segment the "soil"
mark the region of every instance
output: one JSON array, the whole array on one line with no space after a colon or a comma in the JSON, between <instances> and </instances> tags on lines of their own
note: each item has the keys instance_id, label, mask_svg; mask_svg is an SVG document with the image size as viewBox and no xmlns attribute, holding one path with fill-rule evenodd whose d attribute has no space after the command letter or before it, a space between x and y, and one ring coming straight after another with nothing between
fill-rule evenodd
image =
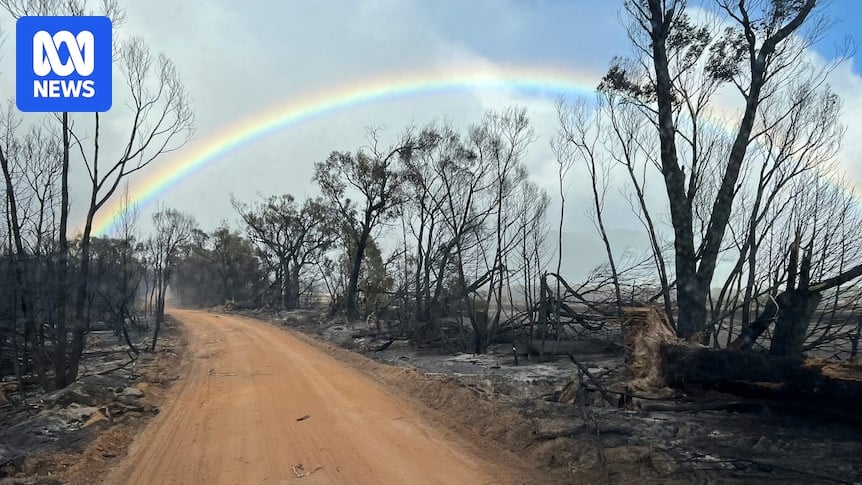
<instances>
[{"instance_id":1,"label":"soil","mask_svg":"<svg viewBox=\"0 0 862 485\"><path fill-rule=\"evenodd\" d=\"M595 389L620 390L626 381L621 356L594 342L574 342L574 358L596 379L578 378L579 368L566 357L549 362L514 361L511 344L494 346L487 355L449 354L431 349L415 349L402 340L368 336L372 329L353 327L314 312L248 313L273 325L235 315L196 311L176 311L182 333L170 324L157 356L143 355L134 365L111 371L124 361L103 357L117 347L91 338L85 378L69 391L28 398L28 412L9 413L9 402L0 406L0 483L639 483L862 483L862 429L818 418L816 411L806 416L784 414L772 406L713 393L685 396L674 393L637 397L613 406Z\"/></svg>"},{"instance_id":2,"label":"soil","mask_svg":"<svg viewBox=\"0 0 862 485\"><path fill-rule=\"evenodd\" d=\"M514 454L498 447L486 439L468 440L441 424L442 416L430 412L355 369L365 358L352 362L339 361L309 339L257 321L237 316L186 310L170 312L185 325L191 351L186 373L166 402L159 415L131 447L125 462L106 477L105 483L196 483L219 484L250 483L397 483L535 483L535 471Z\"/></svg>"},{"instance_id":3,"label":"soil","mask_svg":"<svg viewBox=\"0 0 862 485\"><path fill-rule=\"evenodd\" d=\"M305 310L276 314L256 313L279 326L306 332L308 341L379 381L441 413L452 427L487 437L558 480L573 483L862 483L862 430L856 425L824 419L814 409L801 415L784 413L784 407L712 392L686 396L668 389L610 406L596 389L598 385L585 376L581 386L578 367L565 356L553 362L531 362L521 357L516 365L510 344L493 346L487 355L449 354L409 346L406 341L396 340L379 351L391 338L368 336L374 329L347 325L342 319L329 319ZM592 341L574 343L574 356L606 391L622 391L631 380L619 355Z\"/></svg>"},{"instance_id":4,"label":"soil","mask_svg":"<svg viewBox=\"0 0 862 485\"><path fill-rule=\"evenodd\" d=\"M93 332L88 336L87 347L82 359L79 380L65 389L50 393L29 390L23 403L17 393L11 396L14 402L0 408L0 484L86 484L99 483L108 471L120 461L134 438L159 411L160 406L174 381L179 378L186 342L182 334L170 320L163 327L156 353L141 353L131 362L121 339L109 332ZM145 332L138 335L138 344L146 341Z\"/></svg>"}]
</instances>

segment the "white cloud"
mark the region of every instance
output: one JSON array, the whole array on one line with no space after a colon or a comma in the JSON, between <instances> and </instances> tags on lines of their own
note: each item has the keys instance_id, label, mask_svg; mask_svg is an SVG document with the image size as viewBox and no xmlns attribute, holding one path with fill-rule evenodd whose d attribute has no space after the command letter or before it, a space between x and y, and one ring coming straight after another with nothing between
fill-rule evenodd
<instances>
[{"instance_id":1,"label":"white cloud","mask_svg":"<svg viewBox=\"0 0 862 485\"><path fill-rule=\"evenodd\" d=\"M619 5L609 2L576 2L483 0L467 2L428 2L417 0L377 0L357 3L315 0L238 2L222 0L204 3L156 1L127 3L128 17L122 35L140 35L155 49L174 59L193 96L198 125L198 143L254 115L326 89L376 77L431 70L454 72L466 68L493 72L524 64L556 65L601 73L614 55L631 52L617 16ZM527 161L533 170L533 178L555 197L557 173L548 141L557 131L553 100L513 89L482 89L472 88L388 99L344 109L288 128L225 156L164 194L163 202L194 214L207 229L224 220L235 221L228 194L248 201L258 193L312 195L312 164L325 158L331 150L354 150L365 142L365 127L385 125L392 138L406 125L447 118L461 127L479 120L484 110L516 104L526 106L538 136ZM832 84L845 101L844 121L849 130L841 153L843 165L862 187L862 79L848 63L833 73ZM591 238L595 232L584 214L590 200L580 166L571 173L567 225ZM8 39L0 51L0 92L12 93L11 67L14 54L14 23L6 16L0 24ZM623 235L635 226L627 203L614 193L609 195L610 226ZM184 159L183 151L160 160L133 180L132 186ZM79 211L85 194L80 187L72 196ZM107 153L119 145L105 139ZM115 107L123 103L119 92L115 93ZM601 252L585 259L602 259ZM620 245L632 238L620 236Z\"/></svg>"}]
</instances>

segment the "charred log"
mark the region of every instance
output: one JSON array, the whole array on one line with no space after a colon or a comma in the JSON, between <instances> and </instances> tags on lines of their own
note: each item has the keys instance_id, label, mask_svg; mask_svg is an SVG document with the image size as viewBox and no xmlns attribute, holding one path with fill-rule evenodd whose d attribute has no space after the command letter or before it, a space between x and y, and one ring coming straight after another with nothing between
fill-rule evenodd
<instances>
[{"instance_id":1,"label":"charred log","mask_svg":"<svg viewBox=\"0 0 862 485\"><path fill-rule=\"evenodd\" d=\"M862 400L862 380L825 375L822 369L806 363L799 357L785 357L750 351L715 350L678 344L662 344L661 349L662 372L666 382L673 387L687 390L710 389L750 398L773 400L792 400L796 402L810 404L819 410L827 409L851 415L858 414L859 404Z\"/></svg>"}]
</instances>

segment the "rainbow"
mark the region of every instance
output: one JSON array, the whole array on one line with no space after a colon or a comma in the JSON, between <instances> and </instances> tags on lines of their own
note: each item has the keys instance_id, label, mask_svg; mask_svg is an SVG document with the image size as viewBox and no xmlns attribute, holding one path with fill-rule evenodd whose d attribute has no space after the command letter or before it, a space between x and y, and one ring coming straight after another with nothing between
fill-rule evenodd
<instances>
[{"instance_id":1,"label":"rainbow","mask_svg":"<svg viewBox=\"0 0 862 485\"><path fill-rule=\"evenodd\" d=\"M277 107L244 119L200 140L195 141L164 160L154 161L159 170L129 187L129 204L142 210L152 205L164 194L180 185L187 178L229 155L289 127L364 105L413 96L472 90L483 91L496 89L548 98L566 94L592 94L598 84L602 74L556 66L519 66L515 67L476 68L470 67L450 70L388 73L356 82L333 86L306 94ZM121 197L114 197L113 201L103 208L94 221L93 236L103 236L111 234L122 216ZM720 117L713 120L725 129L731 129L732 125ZM851 183L860 191L862 186L858 180Z\"/></svg>"},{"instance_id":2,"label":"rainbow","mask_svg":"<svg viewBox=\"0 0 862 485\"><path fill-rule=\"evenodd\" d=\"M580 70L543 66L520 67L470 68L435 71L389 73L360 81L331 87L300 96L278 107L242 120L185 147L168 159L152 162L162 168L141 182L130 187L129 201L140 209L150 206L168 191L178 186L187 178L230 154L292 126L359 106L386 100L418 95L463 90L505 90L519 93L548 97L571 93L586 94L593 93L600 79L600 74ZM122 215L120 197L116 197L112 204L105 207L95 219L93 233L96 237L111 234Z\"/></svg>"}]
</instances>

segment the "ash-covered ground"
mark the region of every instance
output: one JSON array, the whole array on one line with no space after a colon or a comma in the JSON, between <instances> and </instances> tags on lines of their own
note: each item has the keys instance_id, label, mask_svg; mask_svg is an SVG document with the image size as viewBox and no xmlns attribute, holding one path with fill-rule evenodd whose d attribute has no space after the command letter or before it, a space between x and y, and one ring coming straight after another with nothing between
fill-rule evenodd
<instances>
[{"instance_id":1,"label":"ash-covered ground","mask_svg":"<svg viewBox=\"0 0 862 485\"><path fill-rule=\"evenodd\" d=\"M693 396L671 391L648 395L625 391L627 377L622 355L593 342L570 343L574 359L589 373L589 377L565 354L545 363L519 355L517 364L510 344L493 345L488 354L445 353L435 349L416 349L405 340L382 338L362 336L367 330L305 310L278 314L248 313L282 326L309 333L390 366L417 370L426 384L414 384L403 378L381 377L385 383L406 388L429 406L450 414L455 425L482 429L552 472L565 472L567 476L592 483L701 483L862 483L862 431L857 424L831 421L818 416L815 408L808 415L790 414L769 404L708 391ZM464 410L476 403L491 403L500 416L495 426ZM467 401L453 398L452 386L469 390ZM373 368L368 373L390 376L383 368ZM501 410L515 410L517 418Z\"/></svg>"}]
</instances>

